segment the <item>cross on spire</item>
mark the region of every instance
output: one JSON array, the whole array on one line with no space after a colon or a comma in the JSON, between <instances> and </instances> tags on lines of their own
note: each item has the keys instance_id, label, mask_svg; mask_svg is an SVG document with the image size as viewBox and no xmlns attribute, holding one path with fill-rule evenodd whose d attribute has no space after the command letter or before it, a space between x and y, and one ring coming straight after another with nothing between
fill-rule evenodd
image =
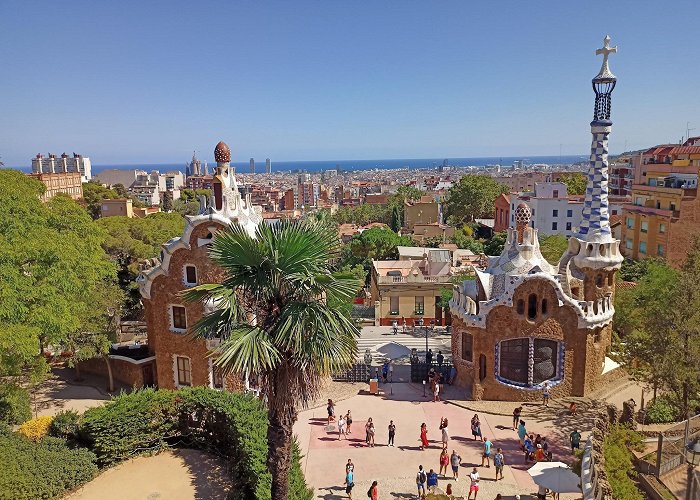
<instances>
[{"instance_id":1,"label":"cross on spire","mask_svg":"<svg viewBox=\"0 0 700 500\"><path fill-rule=\"evenodd\" d=\"M595 79L616 78L611 72L608 65L608 60L609 54L613 53L617 53L617 46L610 47L610 42L611 38L608 34L604 39L604 44L602 48L596 50L596 55L603 54L603 61L601 69Z\"/></svg>"}]
</instances>

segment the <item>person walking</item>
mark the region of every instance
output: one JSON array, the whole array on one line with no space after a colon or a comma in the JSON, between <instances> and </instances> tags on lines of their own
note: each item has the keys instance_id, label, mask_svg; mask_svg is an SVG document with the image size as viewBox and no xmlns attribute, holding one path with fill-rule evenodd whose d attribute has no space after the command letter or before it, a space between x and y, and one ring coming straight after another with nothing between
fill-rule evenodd
<instances>
[{"instance_id":1,"label":"person walking","mask_svg":"<svg viewBox=\"0 0 700 500\"><path fill-rule=\"evenodd\" d=\"M448 465L450 460L447 452L446 449L442 449L439 459L439 466L440 464L439 474L444 476L446 478Z\"/></svg>"},{"instance_id":2,"label":"person walking","mask_svg":"<svg viewBox=\"0 0 700 500\"><path fill-rule=\"evenodd\" d=\"M444 450L446 450L448 446L449 439L448 420L447 418L441 418L440 431L441 429L442 446Z\"/></svg>"},{"instance_id":3,"label":"person walking","mask_svg":"<svg viewBox=\"0 0 700 500\"><path fill-rule=\"evenodd\" d=\"M503 479L503 469L505 462L504 456L500 447L496 449L496 454L494 455L495 475L495 481L499 480L499 474L501 475L500 479Z\"/></svg>"},{"instance_id":4,"label":"person walking","mask_svg":"<svg viewBox=\"0 0 700 500\"><path fill-rule=\"evenodd\" d=\"M580 447L581 434L579 433L577 429L573 429L575 430L570 434L570 441L572 453L575 453L575 449L579 449Z\"/></svg>"},{"instance_id":5,"label":"person walking","mask_svg":"<svg viewBox=\"0 0 700 500\"><path fill-rule=\"evenodd\" d=\"M332 400L333 399L328 399L327 410L328 418L327 423L328 427L335 419L335 406Z\"/></svg>"},{"instance_id":6,"label":"person walking","mask_svg":"<svg viewBox=\"0 0 700 500\"><path fill-rule=\"evenodd\" d=\"M437 488L438 484L438 474L433 471L435 470L431 469L430 470L427 476L427 485L428 493L434 493Z\"/></svg>"},{"instance_id":7,"label":"person walking","mask_svg":"<svg viewBox=\"0 0 700 500\"><path fill-rule=\"evenodd\" d=\"M338 440L339 440L344 436L347 440L346 422L344 417L342 414L339 416L338 423Z\"/></svg>"},{"instance_id":8,"label":"person walking","mask_svg":"<svg viewBox=\"0 0 700 500\"><path fill-rule=\"evenodd\" d=\"M420 438L421 444L420 449L423 450L428 447L429 447L429 443L427 435L427 427L425 423L421 423L420 434Z\"/></svg>"},{"instance_id":9,"label":"person walking","mask_svg":"<svg viewBox=\"0 0 700 500\"><path fill-rule=\"evenodd\" d=\"M522 407L516 407L513 411L513 423L512 428L513 430L517 430L517 429L520 419L522 411Z\"/></svg>"},{"instance_id":10,"label":"person walking","mask_svg":"<svg viewBox=\"0 0 700 500\"><path fill-rule=\"evenodd\" d=\"M439 402L440 400L440 386L439 382L435 381L434 384L433 389L433 393L434 397L433 402Z\"/></svg>"},{"instance_id":11,"label":"person walking","mask_svg":"<svg viewBox=\"0 0 700 500\"><path fill-rule=\"evenodd\" d=\"M388 383L389 365L389 360L385 360L385 361L382 367L382 378L384 383Z\"/></svg>"},{"instance_id":12,"label":"person walking","mask_svg":"<svg viewBox=\"0 0 700 500\"><path fill-rule=\"evenodd\" d=\"M394 447L394 442L396 426L391 419L390 422L388 426L388 446Z\"/></svg>"},{"instance_id":13,"label":"person walking","mask_svg":"<svg viewBox=\"0 0 700 500\"><path fill-rule=\"evenodd\" d=\"M346 466L346 475L345 482L346 486L345 491L348 496L349 499L352 499L352 490L354 486L354 469L350 469L348 470Z\"/></svg>"},{"instance_id":14,"label":"person walking","mask_svg":"<svg viewBox=\"0 0 700 500\"><path fill-rule=\"evenodd\" d=\"M480 421L478 414L474 414L474 415L471 420L471 432L475 441L477 438L481 439L483 442L483 437L481 432Z\"/></svg>"},{"instance_id":15,"label":"person walking","mask_svg":"<svg viewBox=\"0 0 700 500\"><path fill-rule=\"evenodd\" d=\"M426 489L427 475L423 468L420 464L419 467L416 478L416 482L418 491L418 497L420 498L424 497L426 493Z\"/></svg>"},{"instance_id":16,"label":"person walking","mask_svg":"<svg viewBox=\"0 0 700 500\"><path fill-rule=\"evenodd\" d=\"M484 461L486 461L486 467L490 469L490 465L491 449L492 445L491 441L487 438L484 439L483 446L482 462L481 466L483 467L484 465Z\"/></svg>"},{"instance_id":17,"label":"person walking","mask_svg":"<svg viewBox=\"0 0 700 500\"><path fill-rule=\"evenodd\" d=\"M527 431L525 425L525 421L521 420L520 420L517 432L519 439L521 447L521 449L525 450L524 449L525 438L527 437Z\"/></svg>"},{"instance_id":18,"label":"person walking","mask_svg":"<svg viewBox=\"0 0 700 500\"><path fill-rule=\"evenodd\" d=\"M432 349L429 349L427 353L426 354L426 363L428 366L429 368L432 364L433 354Z\"/></svg>"},{"instance_id":19,"label":"person walking","mask_svg":"<svg viewBox=\"0 0 700 500\"><path fill-rule=\"evenodd\" d=\"M469 476L470 478L470 486L468 495L467 499L470 500L472 493L474 493L474 499L476 500L478 494L480 477L476 467L475 466Z\"/></svg>"},{"instance_id":20,"label":"person walking","mask_svg":"<svg viewBox=\"0 0 700 500\"><path fill-rule=\"evenodd\" d=\"M543 403L545 407L548 407L550 396L550 388L548 382L545 382L543 388Z\"/></svg>"},{"instance_id":21,"label":"person walking","mask_svg":"<svg viewBox=\"0 0 700 500\"><path fill-rule=\"evenodd\" d=\"M378 500L378 483L375 479L375 481L373 481L371 486L368 492L368 497L369 497L373 500Z\"/></svg>"},{"instance_id":22,"label":"person walking","mask_svg":"<svg viewBox=\"0 0 700 500\"><path fill-rule=\"evenodd\" d=\"M351 432L352 419L351 412L352 411L348 410L345 418L347 430L347 434L350 434Z\"/></svg>"},{"instance_id":23,"label":"person walking","mask_svg":"<svg viewBox=\"0 0 700 500\"><path fill-rule=\"evenodd\" d=\"M367 421L365 428L366 428L366 442L369 447L374 447L375 441L375 427L371 417Z\"/></svg>"},{"instance_id":24,"label":"person walking","mask_svg":"<svg viewBox=\"0 0 700 500\"><path fill-rule=\"evenodd\" d=\"M444 356L441 351L438 351L436 358L438 366L441 367L444 361Z\"/></svg>"},{"instance_id":25,"label":"person walking","mask_svg":"<svg viewBox=\"0 0 700 500\"><path fill-rule=\"evenodd\" d=\"M450 461L453 474L453 479L458 482L459 479L459 468L461 464L461 456L457 454L457 453L454 449L450 457Z\"/></svg>"}]
</instances>

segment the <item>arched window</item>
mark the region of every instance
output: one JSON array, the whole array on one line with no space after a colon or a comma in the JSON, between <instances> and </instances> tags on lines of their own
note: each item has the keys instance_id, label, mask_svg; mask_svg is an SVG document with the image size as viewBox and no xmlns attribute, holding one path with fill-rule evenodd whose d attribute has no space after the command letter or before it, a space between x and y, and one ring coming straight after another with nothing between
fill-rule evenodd
<instances>
[{"instance_id":1,"label":"arched window","mask_svg":"<svg viewBox=\"0 0 700 500\"><path fill-rule=\"evenodd\" d=\"M499 376L505 380L521 384L527 384L528 378L529 338L517 339L504 341L500 343L499 356Z\"/></svg>"},{"instance_id":2,"label":"arched window","mask_svg":"<svg viewBox=\"0 0 700 500\"><path fill-rule=\"evenodd\" d=\"M613 286L614 282L614 272L610 272L608 275L608 286Z\"/></svg>"},{"instance_id":3,"label":"arched window","mask_svg":"<svg viewBox=\"0 0 700 500\"><path fill-rule=\"evenodd\" d=\"M555 341L544 339L534 339L534 344L532 364L533 365L532 376L532 384L538 384L557 377L558 359L557 353L559 344Z\"/></svg>"},{"instance_id":4,"label":"arched window","mask_svg":"<svg viewBox=\"0 0 700 500\"><path fill-rule=\"evenodd\" d=\"M536 318L537 314L537 295L535 294L530 294L528 298L528 319L533 320Z\"/></svg>"},{"instance_id":5,"label":"arched window","mask_svg":"<svg viewBox=\"0 0 700 500\"><path fill-rule=\"evenodd\" d=\"M596 277L596 287L601 288L603 285L603 278L602 274L598 274Z\"/></svg>"},{"instance_id":6,"label":"arched window","mask_svg":"<svg viewBox=\"0 0 700 500\"><path fill-rule=\"evenodd\" d=\"M531 387L538 386L546 381L559 380L562 376L560 353L560 344L555 340L536 338L521 338L503 341L498 344L496 363L496 378L504 382L523 387Z\"/></svg>"},{"instance_id":7,"label":"arched window","mask_svg":"<svg viewBox=\"0 0 700 500\"><path fill-rule=\"evenodd\" d=\"M548 302L546 298L543 298L541 302L541 313L543 316L547 315L548 311Z\"/></svg>"},{"instance_id":8,"label":"arched window","mask_svg":"<svg viewBox=\"0 0 700 500\"><path fill-rule=\"evenodd\" d=\"M518 314L523 315L524 313L524 300L522 299L518 299L517 304L516 310Z\"/></svg>"}]
</instances>

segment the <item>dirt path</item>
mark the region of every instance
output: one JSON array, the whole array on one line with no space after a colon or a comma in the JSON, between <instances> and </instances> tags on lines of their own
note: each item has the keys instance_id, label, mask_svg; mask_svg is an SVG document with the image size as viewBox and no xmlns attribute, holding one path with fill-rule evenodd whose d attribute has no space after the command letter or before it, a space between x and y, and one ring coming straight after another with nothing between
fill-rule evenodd
<instances>
[{"instance_id":1,"label":"dirt path","mask_svg":"<svg viewBox=\"0 0 700 500\"><path fill-rule=\"evenodd\" d=\"M213 500L226 498L229 484L224 465L220 460L199 451L184 449L164 452L154 456L135 458L102 473L95 479L74 493L64 498L67 500L190 500L194 499Z\"/></svg>"}]
</instances>

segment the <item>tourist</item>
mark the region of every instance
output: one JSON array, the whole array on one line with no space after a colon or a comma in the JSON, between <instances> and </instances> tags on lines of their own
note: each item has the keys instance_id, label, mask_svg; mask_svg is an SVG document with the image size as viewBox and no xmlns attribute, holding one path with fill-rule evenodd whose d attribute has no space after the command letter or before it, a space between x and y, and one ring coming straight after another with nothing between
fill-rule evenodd
<instances>
[{"instance_id":1,"label":"tourist","mask_svg":"<svg viewBox=\"0 0 700 500\"><path fill-rule=\"evenodd\" d=\"M459 471L459 467L461 464L461 456L457 454L455 450L453 450L450 459L451 466L453 474L453 479L458 482Z\"/></svg>"},{"instance_id":2,"label":"tourist","mask_svg":"<svg viewBox=\"0 0 700 500\"><path fill-rule=\"evenodd\" d=\"M353 471L354 473L354 465L351 459L348 459L346 466L346 473L349 471Z\"/></svg>"},{"instance_id":3,"label":"tourist","mask_svg":"<svg viewBox=\"0 0 700 500\"><path fill-rule=\"evenodd\" d=\"M438 366L441 367L443 363L444 359L444 357L441 351L438 351L437 357L436 358Z\"/></svg>"},{"instance_id":4,"label":"tourist","mask_svg":"<svg viewBox=\"0 0 700 500\"><path fill-rule=\"evenodd\" d=\"M429 366L433 365L432 364L432 360L433 356L432 349L429 349L427 353L426 354L426 364Z\"/></svg>"},{"instance_id":5,"label":"tourist","mask_svg":"<svg viewBox=\"0 0 700 500\"><path fill-rule=\"evenodd\" d=\"M402 316L402 333L405 333L406 331L406 322L405 317Z\"/></svg>"},{"instance_id":6,"label":"tourist","mask_svg":"<svg viewBox=\"0 0 700 500\"><path fill-rule=\"evenodd\" d=\"M425 423L422 423L420 429L420 438L421 444L420 449L423 450L429 446L429 442L427 436L427 427Z\"/></svg>"},{"instance_id":7,"label":"tourist","mask_svg":"<svg viewBox=\"0 0 700 500\"><path fill-rule=\"evenodd\" d=\"M517 431L518 436L520 441L521 449L525 450L524 449L525 438L527 437L527 431L525 425L525 421L521 420L520 419L519 425Z\"/></svg>"},{"instance_id":8,"label":"tourist","mask_svg":"<svg viewBox=\"0 0 700 500\"><path fill-rule=\"evenodd\" d=\"M534 458L535 447L531 436L526 436L523 448L524 448L525 458L525 463L527 463Z\"/></svg>"},{"instance_id":9,"label":"tourist","mask_svg":"<svg viewBox=\"0 0 700 500\"><path fill-rule=\"evenodd\" d=\"M477 438L481 439L483 442L483 439L480 424L480 420L478 414L475 414L471 420L471 432L475 441Z\"/></svg>"},{"instance_id":10,"label":"tourist","mask_svg":"<svg viewBox=\"0 0 700 500\"><path fill-rule=\"evenodd\" d=\"M536 462L544 461L545 459L545 454L541 444L536 444L535 455L534 453L534 458Z\"/></svg>"},{"instance_id":11,"label":"tourist","mask_svg":"<svg viewBox=\"0 0 700 500\"><path fill-rule=\"evenodd\" d=\"M577 412L577 406L575 401L572 401L569 407L569 412L571 416L575 416Z\"/></svg>"},{"instance_id":12,"label":"tourist","mask_svg":"<svg viewBox=\"0 0 700 500\"><path fill-rule=\"evenodd\" d=\"M388 426L388 446L394 447L394 442L396 426L391 419L390 422Z\"/></svg>"},{"instance_id":13,"label":"tourist","mask_svg":"<svg viewBox=\"0 0 700 500\"><path fill-rule=\"evenodd\" d=\"M457 371L455 366L454 365L450 368L450 372L449 383L451 385L453 385L456 379L457 375Z\"/></svg>"},{"instance_id":14,"label":"tourist","mask_svg":"<svg viewBox=\"0 0 700 500\"><path fill-rule=\"evenodd\" d=\"M378 485L377 480L373 481L371 486L368 492L368 497L369 497L373 500L378 500Z\"/></svg>"},{"instance_id":15,"label":"tourist","mask_svg":"<svg viewBox=\"0 0 700 500\"><path fill-rule=\"evenodd\" d=\"M439 463L440 467L439 474L443 475L443 477L446 477L447 473L447 468L450 460L447 452L446 449L442 449L439 459ZM444 468L444 473L443 471Z\"/></svg>"},{"instance_id":16,"label":"tourist","mask_svg":"<svg viewBox=\"0 0 700 500\"><path fill-rule=\"evenodd\" d=\"M348 410L345 418L347 430L347 434L350 434L351 432L352 419L351 412L352 411Z\"/></svg>"},{"instance_id":17,"label":"tourist","mask_svg":"<svg viewBox=\"0 0 700 500\"><path fill-rule=\"evenodd\" d=\"M522 407L516 407L513 411L513 427L512 425L513 430L517 430L517 427L520 420L520 418L522 411Z\"/></svg>"},{"instance_id":18,"label":"tourist","mask_svg":"<svg viewBox=\"0 0 700 500\"><path fill-rule=\"evenodd\" d=\"M434 494L436 489L438 485L438 474L433 471L435 470L431 469L430 470L427 476L427 488L429 493L433 493Z\"/></svg>"},{"instance_id":19,"label":"tourist","mask_svg":"<svg viewBox=\"0 0 700 500\"><path fill-rule=\"evenodd\" d=\"M344 416L342 414L339 416L338 423L338 432L339 436L338 439L339 441L343 435L347 440L346 428L346 424Z\"/></svg>"},{"instance_id":20,"label":"tourist","mask_svg":"<svg viewBox=\"0 0 700 500\"><path fill-rule=\"evenodd\" d=\"M570 434L570 441L572 453L574 453L574 449L579 449L580 447L581 434L579 433L577 429L573 429L575 430Z\"/></svg>"},{"instance_id":21,"label":"tourist","mask_svg":"<svg viewBox=\"0 0 700 500\"><path fill-rule=\"evenodd\" d=\"M487 438L484 439L483 446L482 462L481 466L483 467L484 465L484 461L486 461L486 467L490 469L490 461L492 442Z\"/></svg>"},{"instance_id":22,"label":"tourist","mask_svg":"<svg viewBox=\"0 0 700 500\"><path fill-rule=\"evenodd\" d=\"M388 379L389 369L389 360L386 360L383 365L382 370L382 378L384 383L387 383Z\"/></svg>"},{"instance_id":23,"label":"tourist","mask_svg":"<svg viewBox=\"0 0 700 500\"><path fill-rule=\"evenodd\" d=\"M331 422L335 420L335 406L332 400L333 399L328 399L327 411L328 417L327 425L329 425L330 427Z\"/></svg>"},{"instance_id":24,"label":"tourist","mask_svg":"<svg viewBox=\"0 0 700 500\"><path fill-rule=\"evenodd\" d=\"M375 429L374 424L371 417L370 417L367 422L365 427L366 431L366 442L369 447L374 447L375 441Z\"/></svg>"},{"instance_id":25,"label":"tourist","mask_svg":"<svg viewBox=\"0 0 700 500\"><path fill-rule=\"evenodd\" d=\"M468 500L471 498L471 494L474 493L474 498L476 500L479 489L479 483L480 477L476 467L475 466L469 476L470 478L470 484L469 493L467 498Z\"/></svg>"},{"instance_id":26,"label":"tourist","mask_svg":"<svg viewBox=\"0 0 700 500\"><path fill-rule=\"evenodd\" d=\"M504 456L500 447L495 451L497 451L494 456L495 474L495 481L499 480L499 474L501 475L500 479L503 479L503 469L505 462Z\"/></svg>"},{"instance_id":27,"label":"tourist","mask_svg":"<svg viewBox=\"0 0 700 500\"><path fill-rule=\"evenodd\" d=\"M545 407L548 407L548 405L550 397L550 388L548 382L544 382L543 393L543 403Z\"/></svg>"},{"instance_id":28,"label":"tourist","mask_svg":"<svg viewBox=\"0 0 700 500\"><path fill-rule=\"evenodd\" d=\"M541 500L546 500L547 491L549 491L546 488L540 485L538 485L538 491L536 497Z\"/></svg>"},{"instance_id":29,"label":"tourist","mask_svg":"<svg viewBox=\"0 0 700 500\"><path fill-rule=\"evenodd\" d=\"M452 484L450 483L447 484L445 495L446 494L450 500L452 500L453 497Z\"/></svg>"},{"instance_id":30,"label":"tourist","mask_svg":"<svg viewBox=\"0 0 700 500\"><path fill-rule=\"evenodd\" d=\"M449 439L448 422L448 418L441 418L441 422L440 426L442 442L443 449L447 450Z\"/></svg>"},{"instance_id":31,"label":"tourist","mask_svg":"<svg viewBox=\"0 0 700 500\"><path fill-rule=\"evenodd\" d=\"M418 497L421 498L421 495L424 496L426 492L426 488L427 476L424 470L422 465L419 465L419 469L416 477L416 481L418 492Z\"/></svg>"},{"instance_id":32,"label":"tourist","mask_svg":"<svg viewBox=\"0 0 700 500\"><path fill-rule=\"evenodd\" d=\"M440 400L440 384L436 381L434 382L433 393L434 397L433 402L439 402Z\"/></svg>"},{"instance_id":33,"label":"tourist","mask_svg":"<svg viewBox=\"0 0 700 500\"><path fill-rule=\"evenodd\" d=\"M346 466L346 477L345 482L346 486L345 491L348 496L349 499L352 499L352 490L354 486L354 470L352 469L348 469Z\"/></svg>"}]
</instances>

